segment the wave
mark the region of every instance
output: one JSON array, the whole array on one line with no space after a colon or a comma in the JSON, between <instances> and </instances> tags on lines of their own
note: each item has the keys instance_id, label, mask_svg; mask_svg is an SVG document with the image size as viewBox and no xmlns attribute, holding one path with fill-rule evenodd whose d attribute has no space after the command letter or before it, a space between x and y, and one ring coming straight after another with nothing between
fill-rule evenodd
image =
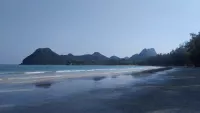
<instances>
[{"instance_id":1,"label":"wave","mask_svg":"<svg viewBox=\"0 0 200 113\"><path fill-rule=\"evenodd\" d=\"M29 74L27 75L32 74L40 74L48 72L49 71L34 71L32 72L24 72L24 74Z\"/></svg>"},{"instance_id":2,"label":"wave","mask_svg":"<svg viewBox=\"0 0 200 113\"><path fill-rule=\"evenodd\" d=\"M94 71L93 69L89 70L60 70L55 72L57 73L61 73L74 72L81 72Z\"/></svg>"},{"instance_id":3,"label":"wave","mask_svg":"<svg viewBox=\"0 0 200 113\"><path fill-rule=\"evenodd\" d=\"M33 91L35 89L31 88L33 89L10 89L0 90L0 93L4 93L17 92L22 92Z\"/></svg>"},{"instance_id":4,"label":"wave","mask_svg":"<svg viewBox=\"0 0 200 113\"><path fill-rule=\"evenodd\" d=\"M11 74L18 74L20 72L0 72L0 75L4 75Z\"/></svg>"},{"instance_id":5,"label":"wave","mask_svg":"<svg viewBox=\"0 0 200 113\"><path fill-rule=\"evenodd\" d=\"M72 72L72 70L58 70L60 71L56 71L56 73L63 73L68 72Z\"/></svg>"},{"instance_id":6,"label":"wave","mask_svg":"<svg viewBox=\"0 0 200 113\"><path fill-rule=\"evenodd\" d=\"M55 72L58 73L62 73L75 72L86 72L99 71L103 71L114 70L118 70L116 69L90 69L86 70L59 70Z\"/></svg>"},{"instance_id":7,"label":"wave","mask_svg":"<svg viewBox=\"0 0 200 113\"><path fill-rule=\"evenodd\" d=\"M49 71L31 71L33 72L29 71L31 72L0 72L0 75L8 75L21 74L28 74L26 75L35 74L40 74L48 72Z\"/></svg>"}]
</instances>

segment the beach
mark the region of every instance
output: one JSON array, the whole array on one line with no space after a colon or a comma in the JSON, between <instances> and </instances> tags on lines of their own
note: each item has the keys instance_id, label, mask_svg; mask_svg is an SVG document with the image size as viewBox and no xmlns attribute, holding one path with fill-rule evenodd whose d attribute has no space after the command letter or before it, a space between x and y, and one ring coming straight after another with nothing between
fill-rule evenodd
<instances>
[{"instance_id":1,"label":"beach","mask_svg":"<svg viewBox=\"0 0 200 113\"><path fill-rule=\"evenodd\" d=\"M42 85L22 83L20 84L5 84L1 83L0 98L0 112L5 113L27 113L58 113L104 113L196 113L200 112L199 105L200 107L200 100L199 96L200 92L199 88L200 86L200 79L199 75L200 71L198 68L174 68L172 69L163 71L146 73L148 72L143 73L121 74L117 76L97 76L84 77L69 79L65 79L54 82L50 84Z\"/></svg>"},{"instance_id":2,"label":"beach","mask_svg":"<svg viewBox=\"0 0 200 113\"><path fill-rule=\"evenodd\" d=\"M0 113L200 113L200 31L198 31L200 20L199 9L200 0L195 0L191 1L187 0L104 0L0 0L0 12L1 16L0 27L0 100Z\"/></svg>"},{"instance_id":3,"label":"beach","mask_svg":"<svg viewBox=\"0 0 200 113\"><path fill-rule=\"evenodd\" d=\"M147 71L149 70L162 68L163 67L147 66L117 66L119 67L113 66L101 66L104 68L98 68L98 66L90 66L90 68L92 69L87 69L88 66L72 66L74 67L78 67L74 69L68 69L66 65L66 68L67 69L59 70L49 71L45 70L37 71L39 70L21 72L16 74L12 74L12 75L8 73L10 75L2 77L0 75L0 83L6 83L11 84L16 83L34 83L46 81L57 81L65 79L85 78L88 77L105 77L122 75L127 74L138 73L143 71ZM50 66L48 67L52 68L52 66ZM65 67L65 66L62 66L62 68ZM81 69L79 68L83 68L84 69ZM17 73L15 72L14 72L12 73ZM53 68L55 68L54 66ZM85 68L86 67L86 70Z\"/></svg>"}]
</instances>

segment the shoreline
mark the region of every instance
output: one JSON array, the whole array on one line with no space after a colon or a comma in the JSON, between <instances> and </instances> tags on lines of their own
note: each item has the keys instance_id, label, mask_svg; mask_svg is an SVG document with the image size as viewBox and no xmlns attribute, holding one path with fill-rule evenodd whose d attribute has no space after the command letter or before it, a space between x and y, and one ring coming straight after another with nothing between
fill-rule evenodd
<instances>
[{"instance_id":1,"label":"shoreline","mask_svg":"<svg viewBox=\"0 0 200 113\"><path fill-rule=\"evenodd\" d=\"M172 67L158 67L160 68L153 69L149 69L138 72L133 72L121 73L117 75L109 75L113 77L111 78L118 76L120 76L120 74L134 75L132 76L136 75L137 76L138 74L142 76L146 74L151 74L159 72L161 72L173 69ZM51 84L52 84L54 83L48 80L44 81L40 81L33 83L38 87L42 87L47 88L51 86ZM88 79L88 77L91 78L92 78L97 81L103 79L101 78L109 77L107 76L100 75L98 76L87 76ZM68 79L76 79L75 77L73 78L65 78ZM76 77L79 78L86 78L87 77L82 77L84 76L80 77Z\"/></svg>"},{"instance_id":2,"label":"shoreline","mask_svg":"<svg viewBox=\"0 0 200 113\"><path fill-rule=\"evenodd\" d=\"M158 72L165 71L173 69L173 67L162 67L160 68L155 69L145 70L140 72L134 73L132 74L150 74Z\"/></svg>"},{"instance_id":3,"label":"shoreline","mask_svg":"<svg viewBox=\"0 0 200 113\"><path fill-rule=\"evenodd\" d=\"M8 83L6 84L13 83L34 83L48 81L57 81L65 79L74 79L79 78L96 77L110 77L120 75L127 74L131 75L130 74L144 73L149 72L155 71L153 72L163 71L167 68L165 67L147 66L145 67L136 68L122 69L112 70L102 71L98 71L84 72L64 73L48 75L42 76L44 75L39 75L23 76L8 77L4 78L0 78L0 83Z\"/></svg>"}]
</instances>

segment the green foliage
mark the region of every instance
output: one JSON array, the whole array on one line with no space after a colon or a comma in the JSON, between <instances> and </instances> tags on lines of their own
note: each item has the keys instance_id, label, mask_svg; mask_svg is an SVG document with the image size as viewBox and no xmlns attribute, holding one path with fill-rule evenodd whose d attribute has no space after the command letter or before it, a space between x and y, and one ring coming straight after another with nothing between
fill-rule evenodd
<instances>
[{"instance_id":1,"label":"green foliage","mask_svg":"<svg viewBox=\"0 0 200 113\"><path fill-rule=\"evenodd\" d=\"M188 53L189 51L189 56L193 64L197 67L199 67L200 65L200 32L197 34L192 33L190 34L192 38L191 38L189 42L187 42L186 46Z\"/></svg>"},{"instance_id":2,"label":"green foliage","mask_svg":"<svg viewBox=\"0 0 200 113\"><path fill-rule=\"evenodd\" d=\"M200 65L200 32L197 34L192 33L190 34L191 38L190 41L180 45L179 47L167 54L161 54L154 57L152 57L146 60L139 63L139 64L144 65L155 65L174 66L184 66L189 65L189 66L193 65L197 67L199 67Z\"/></svg>"}]
</instances>

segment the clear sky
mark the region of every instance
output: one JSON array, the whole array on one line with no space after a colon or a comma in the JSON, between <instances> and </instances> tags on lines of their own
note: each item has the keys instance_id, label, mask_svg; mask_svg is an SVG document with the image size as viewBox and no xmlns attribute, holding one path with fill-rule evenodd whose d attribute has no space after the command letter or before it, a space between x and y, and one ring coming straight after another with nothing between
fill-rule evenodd
<instances>
[{"instance_id":1,"label":"clear sky","mask_svg":"<svg viewBox=\"0 0 200 113\"><path fill-rule=\"evenodd\" d=\"M48 47L50 48L59 54L66 54L71 53L77 55L91 53L97 51L107 56L116 55L120 57L130 56L141 51L144 48L155 48L158 53L166 53L179 46L179 44L184 42L190 39L189 33L193 32L195 33L200 31L200 13L199 0L0 0L0 63L20 63L22 59L33 52L36 48Z\"/></svg>"}]
</instances>

